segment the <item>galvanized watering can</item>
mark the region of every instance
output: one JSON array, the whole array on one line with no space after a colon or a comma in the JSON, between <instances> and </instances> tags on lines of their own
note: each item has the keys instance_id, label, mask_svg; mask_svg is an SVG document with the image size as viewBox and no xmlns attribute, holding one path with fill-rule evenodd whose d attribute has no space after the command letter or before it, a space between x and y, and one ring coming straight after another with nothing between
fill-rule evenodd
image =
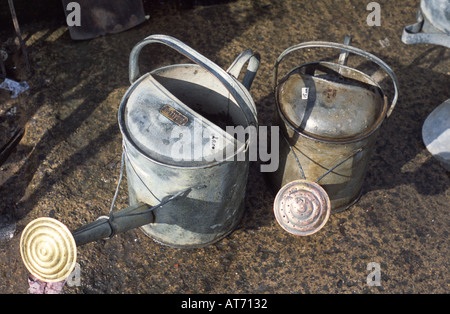
<instances>
[{"instance_id":1,"label":"galvanized watering can","mask_svg":"<svg viewBox=\"0 0 450 314\"><path fill-rule=\"evenodd\" d=\"M274 124L279 126L280 163L277 171L267 174L277 193L274 203L274 214L282 228L295 235L310 235L321 229L325 224L331 212L336 212L346 209L359 199L366 170L376 139L377 133L384 119L392 113L398 97L398 85L397 78L389 67L377 57L360 49L350 46L351 37L347 37L344 44L325 42L305 42L286 49L277 59L273 74L273 85L277 108ZM278 82L278 67L283 58L295 51L307 48L331 48L341 50L338 63L321 61L304 63L294 69ZM348 53L359 55L375 63L388 74L394 85L395 94L389 107L386 95L378 83L368 75L356 69L346 66Z\"/></svg>"},{"instance_id":2,"label":"galvanized watering can","mask_svg":"<svg viewBox=\"0 0 450 314\"><path fill-rule=\"evenodd\" d=\"M21 252L24 262L31 274L44 281L58 281L68 276L75 265L76 246L101 239L111 237L115 234L139 227L147 235L156 241L169 246L181 248L190 248L206 246L220 240L234 230L243 215L245 190L249 165L248 158L237 158L238 154L246 155L252 138L240 141L225 131L225 126L257 126L256 107L248 91L259 66L259 55L248 49L241 54L226 71L178 40L165 35L152 35L137 44L130 54L130 87L122 99L119 109L118 119L123 138L123 149L121 175L126 166L130 207L113 213L114 200L109 215L71 232L61 222L48 218L38 218L27 225L21 236ZM166 45L192 60L196 64L178 64L163 67L139 76L138 58L143 46L156 43ZM242 84L237 78L246 63L247 67Z\"/></svg>"},{"instance_id":3,"label":"galvanized watering can","mask_svg":"<svg viewBox=\"0 0 450 314\"><path fill-rule=\"evenodd\" d=\"M402 35L402 41L407 44L435 44L450 48L450 2L447 0L421 0L417 15L417 23L404 27ZM422 128L422 139L427 149L442 165L448 171L450 171L450 100L449 98L433 110L426 119Z\"/></svg>"}]
</instances>

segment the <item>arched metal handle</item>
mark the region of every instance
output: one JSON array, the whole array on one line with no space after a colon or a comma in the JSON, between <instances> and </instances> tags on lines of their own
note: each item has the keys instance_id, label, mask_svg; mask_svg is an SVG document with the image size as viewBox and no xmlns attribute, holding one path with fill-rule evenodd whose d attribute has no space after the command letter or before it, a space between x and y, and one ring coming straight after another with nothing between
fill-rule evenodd
<instances>
[{"instance_id":1,"label":"arched metal handle","mask_svg":"<svg viewBox=\"0 0 450 314\"><path fill-rule=\"evenodd\" d=\"M143 47L149 44L158 43L163 44L177 51L205 69L217 78L231 94L245 115L249 125L257 125L256 114L256 109L252 104L252 99L248 92L240 87L237 80L217 65L196 51L177 39L166 35L151 35L135 45L130 54L129 65L129 80L132 85L140 76L138 60L141 51ZM255 70L253 67L254 72L256 72L259 62L258 63Z\"/></svg>"},{"instance_id":2,"label":"arched metal handle","mask_svg":"<svg viewBox=\"0 0 450 314\"><path fill-rule=\"evenodd\" d=\"M247 49L241 53L234 61L227 70L226 72L238 79L239 75L242 71L244 65L248 62L248 66L247 67L246 72L242 81L242 84L249 90L258 70L260 62L260 56L258 53L254 53L251 49Z\"/></svg>"},{"instance_id":3,"label":"arched metal handle","mask_svg":"<svg viewBox=\"0 0 450 314\"><path fill-rule=\"evenodd\" d=\"M276 61L273 71L273 75L272 79L273 89L275 90L278 84L278 66L279 64L285 56L295 51L300 49L311 48L330 48L339 49L343 51L347 51L360 56L364 57L369 60L375 63L385 71L390 77L392 81L394 87L395 93L388 111L387 112L387 117L389 117L393 110L396 104L398 97L398 86L399 84L397 78L391 68L383 61L374 55L367 52L361 49L348 45L338 43L319 41L313 41L309 42L306 42L292 46L283 51Z\"/></svg>"}]
</instances>

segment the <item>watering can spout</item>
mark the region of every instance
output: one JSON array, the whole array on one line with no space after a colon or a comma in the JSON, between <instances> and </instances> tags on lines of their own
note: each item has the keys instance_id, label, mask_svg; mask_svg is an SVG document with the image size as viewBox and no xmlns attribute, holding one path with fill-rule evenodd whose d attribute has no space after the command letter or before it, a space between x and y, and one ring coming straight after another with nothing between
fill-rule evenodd
<instances>
[{"instance_id":1,"label":"watering can spout","mask_svg":"<svg viewBox=\"0 0 450 314\"><path fill-rule=\"evenodd\" d=\"M70 275L76 265L77 247L92 242L107 238L112 238L114 235L128 231L142 226L154 222L153 210L163 206L169 202L181 197L186 197L192 189L190 188L173 195L165 198L157 206L151 206L141 202L106 216L101 216L95 221L81 227L71 232L64 224L55 219L47 217L38 218L30 222L25 228L22 233L20 241L20 252L24 263L29 272L38 279L45 282L55 282L64 280Z\"/></svg>"},{"instance_id":2,"label":"watering can spout","mask_svg":"<svg viewBox=\"0 0 450 314\"><path fill-rule=\"evenodd\" d=\"M77 246L107 238L111 238L116 234L125 232L129 230L137 228L150 223L154 222L153 210L163 206L167 203L181 197L186 197L192 189L188 188L171 196L165 197L158 205L153 206L140 202L134 205L130 206L115 213L112 213L108 216L102 216L92 223L85 225L72 232L72 235Z\"/></svg>"},{"instance_id":3,"label":"watering can spout","mask_svg":"<svg viewBox=\"0 0 450 314\"><path fill-rule=\"evenodd\" d=\"M77 246L79 246L102 239L111 238L116 234L125 232L129 230L134 229L146 224L153 222L154 218L151 208L148 204L143 203L139 203L128 207L110 216L101 216L95 221L81 227L72 232L73 237Z\"/></svg>"}]
</instances>

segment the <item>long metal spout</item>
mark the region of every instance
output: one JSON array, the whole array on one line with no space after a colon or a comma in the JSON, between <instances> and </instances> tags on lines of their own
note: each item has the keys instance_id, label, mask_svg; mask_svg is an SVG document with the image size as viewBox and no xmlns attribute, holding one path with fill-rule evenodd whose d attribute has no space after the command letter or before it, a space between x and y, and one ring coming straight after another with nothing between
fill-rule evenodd
<instances>
[{"instance_id":1,"label":"long metal spout","mask_svg":"<svg viewBox=\"0 0 450 314\"><path fill-rule=\"evenodd\" d=\"M77 247L88 243L107 238L111 238L115 235L154 222L154 216L152 211L179 197L186 197L192 189L190 188L173 195L166 197L157 205L153 207L147 204L141 203L136 204L119 211L106 216L99 217L96 221L83 226L72 232L62 223L56 219L45 217L39 218L32 221L23 230L20 242L20 252L24 263L29 272L39 280L47 282L55 282L63 280L69 276L75 267L77 254Z\"/></svg>"},{"instance_id":2,"label":"long metal spout","mask_svg":"<svg viewBox=\"0 0 450 314\"><path fill-rule=\"evenodd\" d=\"M172 196L164 198L159 204L153 207L144 203L140 203L128 207L110 215L100 217L95 221L89 224L83 226L72 232L76 245L80 246L87 243L107 238L111 238L116 234L128 231L153 222L154 220L153 210L154 210L177 198L187 196L191 190L191 187Z\"/></svg>"},{"instance_id":3,"label":"long metal spout","mask_svg":"<svg viewBox=\"0 0 450 314\"><path fill-rule=\"evenodd\" d=\"M137 204L126 208L110 216L102 216L93 222L83 226L72 232L76 245L80 246L88 243L107 238L111 238L116 234L125 232L153 222L154 216L148 204L142 203Z\"/></svg>"},{"instance_id":4,"label":"long metal spout","mask_svg":"<svg viewBox=\"0 0 450 314\"><path fill-rule=\"evenodd\" d=\"M91 223L87 224L72 232L62 223L55 219L47 217L38 218L32 221L27 225L22 233L20 244L20 252L24 263L29 272L36 278L45 282L56 282L61 281L69 276L75 267L77 256L77 246L103 239L112 237L116 234L130 230L152 222L154 219L151 210L155 209L147 204L139 203L139 204L128 207L109 216L104 216Z\"/></svg>"}]
</instances>

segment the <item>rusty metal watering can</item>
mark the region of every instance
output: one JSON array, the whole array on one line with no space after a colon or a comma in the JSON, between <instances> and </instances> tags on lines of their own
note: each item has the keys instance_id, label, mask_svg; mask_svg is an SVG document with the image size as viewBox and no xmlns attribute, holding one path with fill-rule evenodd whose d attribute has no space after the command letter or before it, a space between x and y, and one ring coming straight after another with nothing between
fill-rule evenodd
<instances>
[{"instance_id":1,"label":"rusty metal watering can","mask_svg":"<svg viewBox=\"0 0 450 314\"><path fill-rule=\"evenodd\" d=\"M59 221L49 218L38 218L27 225L21 236L21 255L28 270L37 278L47 282L60 280L68 276L75 265L77 246L104 238L138 227L147 235L159 243L178 248L190 248L206 246L220 240L234 230L243 215L245 190L249 165L248 158L240 159L236 158L238 154L247 154L252 137L240 142L225 131L225 124L246 127L251 125L257 127L256 107L248 91L259 67L259 55L249 49L240 54L226 71L177 39L163 35L152 35L137 44L130 54L130 87L124 96L119 107L118 120L123 139L123 150L120 177L126 167L130 206L117 212L112 212L120 184L120 178L109 215L105 216L72 232ZM196 63L194 64L179 64L162 67L140 76L138 60L142 48L150 44L163 44L175 50ZM237 78L246 63L247 67L242 83Z\"/></svg>"},{"instance_id":2,"label":"rusty metal watering can","mask_svg":"<svg viewBox=\"0 0 450 314\"><path fill-rule=\"evenodd\" d=\"M398 81L392 70L379 58L358 48L350 46L351 37L347 36L344 44L325 42L305 42L286 49L277 59L273 74L273 84L277 108L274 124L279 126L280 164L276 171L268 174L270 181L277 193L274 203L274 214L282 228L295 235L310 235L321 229L329 218L330 213L346 209L359 199L366 170L376 139L378 131L383 121L392 113L398 97ZM341 50L338 63L321 61L304 63L294 69L278 82L278 67L283 58L295 51L308 48L331 48ZM389 107L385 93L378 83L370 76L356 69L346 66L348 53L359 55L375 63L388 74L394 85L395 94Z\"/></svg>"}]
</instances>

